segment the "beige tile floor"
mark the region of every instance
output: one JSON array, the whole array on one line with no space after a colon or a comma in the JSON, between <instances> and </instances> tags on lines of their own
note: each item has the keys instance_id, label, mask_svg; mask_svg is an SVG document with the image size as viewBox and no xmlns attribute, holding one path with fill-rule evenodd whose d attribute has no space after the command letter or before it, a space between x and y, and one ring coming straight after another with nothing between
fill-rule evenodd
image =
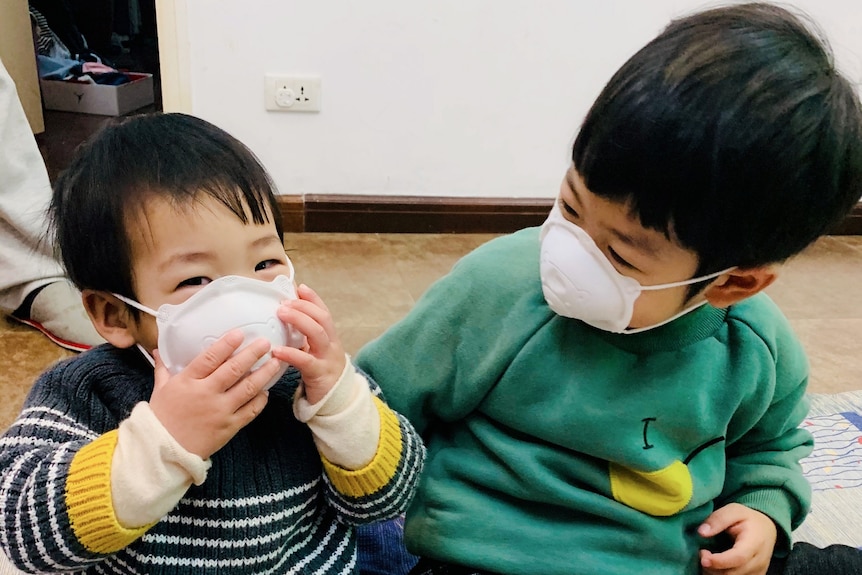
<instances>
[{"instance_id":1,"label":"beige tile floor","mask_svg":"<svg viewBox=\"0 0 862 575\"><path fill-rule=\"evenodd\" d=\"M459 257L494 236L490 235L378 234L323 234L306 233L285 235L285 245L297 269L297 279L313 287L330 307L346 349L352 353L405 314L431 282L446 273ZM786 264L779 279L768 291L791 320L809 354L812 372L810 392L833 393L862 388L862 236L824 237L805 252ZM34 378L52 362L73 355L53 345L37 331L0 318L0 430L5 429L16 415Z\"/></svg>"}]
</instances>

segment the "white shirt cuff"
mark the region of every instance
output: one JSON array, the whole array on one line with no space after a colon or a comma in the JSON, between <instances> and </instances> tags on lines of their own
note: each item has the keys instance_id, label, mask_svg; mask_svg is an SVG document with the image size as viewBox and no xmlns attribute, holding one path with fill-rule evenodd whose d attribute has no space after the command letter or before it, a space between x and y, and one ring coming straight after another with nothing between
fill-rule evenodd
<instances>
[{"instance_id":1,"label":"white shirt cuff","mask_svg":"<svg viewBox=\"0 0 862 575\"><path fill-rule=\"evenodd\" d=\"M380 416L372 396L367 380L356 371L348 356L346 365L339 379L330 391L319 401L312 406L305 397L304 387L300 386L294 398L294 413L298 420L307 424L311 430L318 450L328 461L345 469L354 470L361 469L371 462L377 451L380 435Z\"/></svg>"},{"instance_id":2,"label":"white shirt cuff","mask_svg":"<svg viewBox=\"0 0 862 575\"><path fill-rule=\"evenodd\" d=\"M204 482L211 462L187 451L171 436L153 413L148 403L140 402L135 407L129 417L120 424L111 467L111 489L115 515L120 524L127 528L139 527L158 521L176 505L192 483L199 485Z\"/></svg>"}]
</instances>

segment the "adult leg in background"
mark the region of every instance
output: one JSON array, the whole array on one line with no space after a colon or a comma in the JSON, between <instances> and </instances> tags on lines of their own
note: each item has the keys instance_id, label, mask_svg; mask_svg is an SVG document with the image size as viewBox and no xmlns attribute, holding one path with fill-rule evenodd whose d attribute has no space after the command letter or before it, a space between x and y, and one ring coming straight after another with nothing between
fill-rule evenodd
<instances>
[{"instance_id":1,"label":"adult leg in background","mask_svg":"<svg viewBox=\"0 0 862 575\"><path fill-rule=\"evenodd\" d=\"M94 329L82 307L80 294L66 277L46 238L46 211L51 195L50 183L45 165L26 118L11 76L0 61L0 311L21 322L38 329L56 343L68 349L82 351L103 341Z\"/></svg>"}]
</instances>

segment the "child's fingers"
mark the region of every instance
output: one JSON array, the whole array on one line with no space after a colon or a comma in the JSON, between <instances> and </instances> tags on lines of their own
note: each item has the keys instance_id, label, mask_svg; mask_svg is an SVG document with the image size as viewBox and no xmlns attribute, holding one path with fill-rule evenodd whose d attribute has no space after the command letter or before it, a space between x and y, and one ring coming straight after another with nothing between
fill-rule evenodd
<instances>
[{"instance_id":1,"label":"child's fingers","mask_svg":"<svg viewBox=\"0 0 862 575\"><path fill-rule=\"evenodd\" d=\"M282 303L282 308L294 309L308 316L323 327L327 331L331 333L335 330L334 321L330 312L324 307L322 307L316 303L309 300L298 299Z\"/></svg>"},{"instance_id":2,"label":"child's fingers","mask_svg":"<svg viewBox=\"0 0 862 575\"><path fill-rule=\"evenodd\" d=\"M169 384L172 375L162 360L158 349L153 349L152 355L154 362L154 382L153 391L160 390Z\"/></svg>"},{"instance_id":3,"label":"child's fingers","mask_svg":"<svg viewBox=\"0 0 862 575\"><path fill-rule=\"evenodd\" d=\"M715 570L725 570L738 568L745 564L751 557L736 547L734 547L726 551L719 553L711 553L704 564L703 556L701 562L704 567L708 567Z\"/></svg>"},{"instance_id":4,"label":"child's fingers","mask_svg":"<svg viewBox=\"0 0 862 575\"><path fill-rule=\"evenodd\" d=\"M727 530L744 519L744 514L745 508L738 504L730 504L719 508L712 512L702 524L698 527L698 534L704 537L712 537Z\"/></svg>"},{"instance_id":5,"label":"child's fingers","mask_svg":"<svg viewBox=\"0 0 862 575\"><path fill-rule=\"evenodd\" d=\"M233 354L243 341L244 337L241 330L230 330L203 352L193 359L185 369L187 375L195 379L203 379L210 375L223 364Z\"/></svg>"},{"instance_id":6,"label":"child's fingers","mask_svg":"<svg viewBox=\"0 0 862 575\"><path fill-rule=\"evenodd\" d=\"M266 386L275 376L278 371L281 367L281 362L277 359L270 359L252 373L242 379L228 389L226 393L230 398L231 402L236 406L235 414L240 415L241 418L248 414L248 409L245 407L250 403L254 404L257 398L262 395L268 395L263 391ZM254 414L256 416L259 411Z\"/></svg>"},{"instance_id":7,"label":"child's fingers","mask_svg":"<svg viewBox=\"0 0 862 575\"><path fill-rule=\"evenodd\" d=\"M699 553L699 557L701 566L702 567L701 571L702 575L716 575L722 572L721 570L712 568L712 555L713 555L710 551L701 549Z\"/></svg>"},{"instance_id":8,"label":"child's fingers","mask_svg":"<svg viewBox=\"0 0 862 575\"><path fill-rule=\"evenodd\" d=\"M268 401L268 392L266 391L256 395L250 400L243 405L235 412L235 416L242 427L248 424L262 412Z\"/></svg>"},{"instance_id":9,"label":"child's fingers","mask_svg":"<svg viewBox=\"0 0 862 575\"><path fill-rule=\"evenodd\" d=\"M318 359L305 350L287 346L275 346L272 350L273 357L296 368L301 372L306 373L306 370L311 369Z\"/></svg>"},{"instance_id":10,"label":"child's fingers","mask_svg":"<svg viewBox=\"0 0 862 575\"><path fill-rule=\"evenodd\" d=\"M329 314L309 301L294 300L280 307L277 313L280 320L291 325L304 335L312 348L320 348L335 339L335 326Z\"/></svg>"},{"instance_id":11,"label":"child's fingers","mask_svg":"<svg viewBox=\"0 0 862 575\"><path fill-rule=\"evenodd\" d=\"M308 353L306 351L296 348L288 346L274 346L271 351L273 357L283 362L294 366L299 367L298 363L303 363L304 358L308 357Z\"/></svg>"},{"instance_id":12,"label":"child's fingers","mask_svg":"<svg viewBox=\"0 0 862 575\"><path fill-rule=\"evenodd\" d=\"M266 338L257 338L234 355L225 360L208 378L220 391L225 391L231 388L246 375L255 363L270 351L272 345Z\"/></svg>"},{"instance_id":13,"label":"child's fingers","mask_svg":"<svg viewBox=\"0 0 862 575\"><path fill-rule=\"evenodd\" d=\"M161 359L158 349L153 349L152 355L154 360L154 387L158 388L166 384L171 374Z\"/></svg>"},{"instance_id":14,"label":"child's fingers","mask_svg":"<svg viewBox=\"0 0 862 575\"><path fill-rule=\"evenodd\" d=\"M328 307L314 290L305 284L300 284L297 289L297 294L301 300L306 300L311 302L329 313Z\"/></svg>"}]
</instances>

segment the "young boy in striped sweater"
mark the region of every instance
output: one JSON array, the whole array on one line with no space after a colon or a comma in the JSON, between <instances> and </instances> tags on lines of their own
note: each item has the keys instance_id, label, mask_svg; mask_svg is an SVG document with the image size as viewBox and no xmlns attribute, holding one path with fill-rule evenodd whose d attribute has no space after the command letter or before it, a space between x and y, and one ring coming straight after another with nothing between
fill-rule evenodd
<instances>
[{"instance_id":1,"label":"young boy in striped sweater","mask_svg":"<svg viewBox=\"0 0 862 575\"><path fill-rule=\"evenodd\" d=\"M337 336L328 309L312 289L300 284L294 297L275 298L266 327L293 334L290 347L247 336L238 328L217 335L208 347L185 364L176 358L192 327L178 325L182 308L195 329L230 315L279 284L293 288L291 265L285 253L272 182L251 151L225 132L191 115L169 114L136 117L107 128L82 149L55 186L51 216L62 259L98 332L110 342L50 368L35 384L20 415L0 440L0 548L18 568L28 572L131 573L352 573L357 571L354 526L399 515L410 500L423 463L424 447L410 424L383 403L378 388L353 367ZM215 311L204 305L214 299L220 303ZM169 346L168 333L180 334Z\"/></svg>"}]
</instances>

